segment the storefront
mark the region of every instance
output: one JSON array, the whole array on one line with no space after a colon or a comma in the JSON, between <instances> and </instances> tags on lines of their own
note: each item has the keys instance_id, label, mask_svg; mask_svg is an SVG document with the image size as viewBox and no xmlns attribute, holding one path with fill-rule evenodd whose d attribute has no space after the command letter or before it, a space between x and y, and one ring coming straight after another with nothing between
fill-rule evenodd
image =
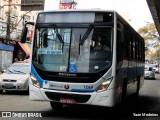
<instances>
[{"instance_id":1,"label":"storefront","mask_svg":"<svg viewBox=\"0 0 160 120\"><path fill-rule=\"evenodd\" d=\"M4 70L5 69L10 66L13 62L13 55L14 47L12 46L7 45L3 44L0 44L0 71Z\"/></svg>"},{"instance_id":2,"label":"storefront","mask_svg":"<svg viewBox=\"0 0 160 120\"><path fill-rule=\"evenodd\" d=\"M17 42L15 47L14 56L14 61L20 60L24 60L30 57L30 43L25 43Z\"/></svg>"}]
</instances>

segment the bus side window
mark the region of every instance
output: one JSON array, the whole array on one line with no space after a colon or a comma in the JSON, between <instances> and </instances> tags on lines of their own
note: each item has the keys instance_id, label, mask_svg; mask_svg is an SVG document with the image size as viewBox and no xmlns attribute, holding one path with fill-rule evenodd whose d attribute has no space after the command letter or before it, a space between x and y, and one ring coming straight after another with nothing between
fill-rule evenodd
<instances>
[{"instance_id":1,"label":"bus side window","mask_svg":"<svg viewBox=\"0 0 160 120\"><path fill-rule=\"evenodd\" d=\"M128 40L127 42L128 38L127 31L125 28L124 32L124 36L123 45L123 56L124 58L128 58L128 49L127 51L128 47Z\"/></svg>"},{"instance_id":2,"label":"bus side window","mask_svg":"<svg viewBox=\"0 0 160 120\"><path fill-rule=\"evenodd\" d=\"M123 58L122 45L122 32L118 30L117 31L117 68L121 68L120 67L122 63Z\"/></svg>"}]
</instances>

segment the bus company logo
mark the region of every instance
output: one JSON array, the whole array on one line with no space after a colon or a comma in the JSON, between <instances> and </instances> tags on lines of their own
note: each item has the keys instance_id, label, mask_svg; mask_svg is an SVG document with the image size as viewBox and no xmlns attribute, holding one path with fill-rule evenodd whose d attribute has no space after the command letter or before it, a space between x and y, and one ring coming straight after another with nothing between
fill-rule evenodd
<instances>
[{"instance_id":1,"label":"bus company logo","mask_svg":"<svg viewBox=\"0 0 160 120\"><path fill-rule=\"evenodd\" d=\"M60 73L57 75L64 76L78 76L76 74L72 74L64 73Z\"/></svg>"},{"instance_id":2,"label":"bus company logo","mask_svg":"<svg viewBox=\"0 0 160 120\"><path fill-rule=\"evenodd\" d=\"M2 112L1 116L0 117L6 117L4 118L11 117L17 117L21 118L28 117L35 117L33 118L38 117L42 117L42 114L38 112L37 113L25 112Z\"/></svg>"},{"instance_id":3,"label":"bus company logo","mask_svg":"<svg viewBox=\"0 0 160 120\"><path fill-rule=\"evenodd\" d=\"M2 117L12 117L12 116L11 112L2 112Z\"/></svg>"},{"instance_id":4,"label":"bus company logo","mask_svg":"<svg viewBox=\"0 0 160 120\"><path fill-rule=\"evenodd\" d=\"M64 85L64 87L65 89L69 89L69 85Z\"/></svg>"}]
</instances>

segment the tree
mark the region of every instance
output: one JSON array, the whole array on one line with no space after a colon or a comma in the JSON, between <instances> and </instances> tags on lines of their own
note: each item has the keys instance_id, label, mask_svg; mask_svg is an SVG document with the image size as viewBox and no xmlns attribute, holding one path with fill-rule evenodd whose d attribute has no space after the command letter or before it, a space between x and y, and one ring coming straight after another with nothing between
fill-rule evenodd
<instances>
[{"instance_id":1,"label":"tree","mask_svg":"<svg viewBox=\"0 0 160 120\"><path fill-rule=\"evenodd\" d=\"M145 47L147 47L147 49L145 53L146 57L152 58L152 60L160 60L160 52L159 54L160 50L160 47L159 36L156 28L154 23L151 23L147 24L147 25L143 27L138 30L139 34L144 38L145 42Z\"/></svg>"}]
</instances>

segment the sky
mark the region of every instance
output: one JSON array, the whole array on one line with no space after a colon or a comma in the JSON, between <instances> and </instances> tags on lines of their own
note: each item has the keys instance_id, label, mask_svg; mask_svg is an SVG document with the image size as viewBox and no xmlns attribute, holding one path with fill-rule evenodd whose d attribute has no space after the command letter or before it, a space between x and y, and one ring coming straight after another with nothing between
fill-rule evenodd
<instances>
[{"instance_id":1,"label":"sky","mask_svg":"<svg viewBox=\"0 0 160 120\"><path fill-rule=\"evenodd\" d=\"M78 5L77 3L76 9L93 9L93 8L105 10L114 10L118 12L120 14L127 15L128 19L129 18L131 26L136 30L143 27L144 26L148 23L153 23L153 20L150 11L146 2L146 0L78 0ZM59 0L45 0L45 10L57 10L59 7Z\"/></svg>"}]
</instances>

